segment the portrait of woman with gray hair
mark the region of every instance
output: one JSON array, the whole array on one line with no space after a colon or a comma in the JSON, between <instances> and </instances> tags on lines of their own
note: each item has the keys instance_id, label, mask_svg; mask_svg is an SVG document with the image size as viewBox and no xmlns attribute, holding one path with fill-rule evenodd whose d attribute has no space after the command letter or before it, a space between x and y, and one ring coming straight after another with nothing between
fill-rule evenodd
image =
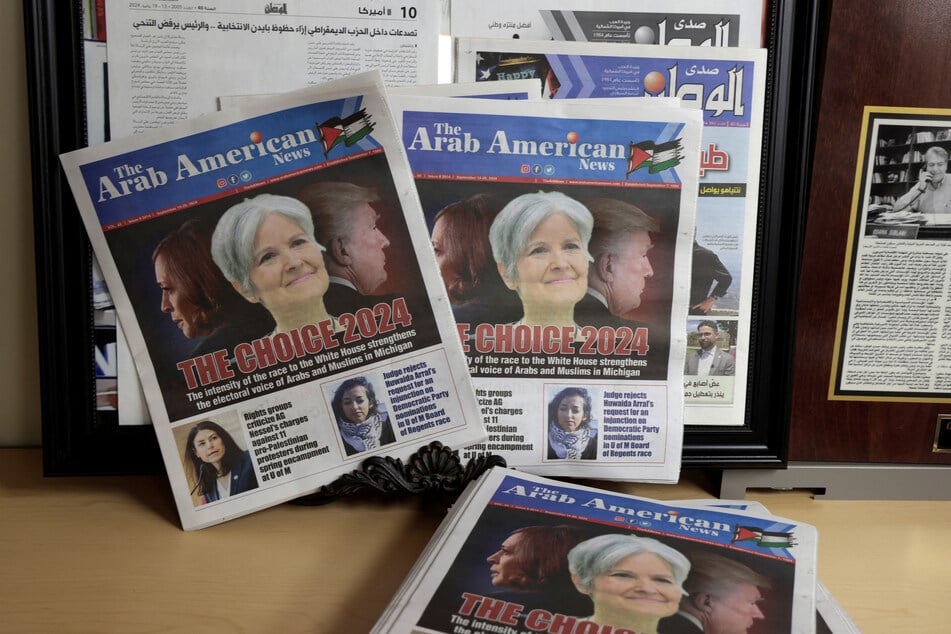
<instances>
[{"instance_id":1,"label":"portrait of woman with gray hair","mask_svg":"<svg viewBox=\"0 0 951 634\"><path fill-rule=\"evenodd\" d=\"M594 606L593 614L585 619L599 625L608 625L640 634L657 634L659 620L677 612L683 594L683 584L690 570L689 560L677 550L654 539L621 534L608 534L589 539L575 546L568 554L569 569L576 589L590 598Z\"/></svg>"},{"instance_id":2,"label":"portrait of woman with gray hair","mask_svg":"<svg viewBox=\"0 0 951 634\"><path fill-rule=\"evenodd\" d=\"M522 302L523 316L519 323L533 325L574 326L574 305L583 298L587 289L588 264L591 259L588 248L593 226L592 215L582 203L559 192L538 192L518 196L503 207L490 227L489 238L497 268L505 284L517 293Z\"/></svg>"},{"instance_id":3,"label":"portrait of woman with gray hair","mask_svg":"<svg viewBox=\"0 0 951 634\"><path fill-rule=\"evenodd\" d=\"M277 323L273 335L330 319L337 322L326 310L323 297L328 288L329 278L323 256L324 247L315 240L313 221L308 207L294 198L269 194L261 194L230 207L219 220L212 237L211 251L214 261L234 287L247 301L264 305Z\"/></svg>"}]
</instances>

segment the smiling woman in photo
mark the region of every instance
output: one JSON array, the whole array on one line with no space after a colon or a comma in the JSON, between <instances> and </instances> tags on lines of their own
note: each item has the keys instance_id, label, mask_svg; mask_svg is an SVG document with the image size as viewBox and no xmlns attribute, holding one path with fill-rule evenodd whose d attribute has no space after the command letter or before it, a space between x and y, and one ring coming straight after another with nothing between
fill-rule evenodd
<instances>
[{"instance_id":1,"label":"smiling woman in photo","mask_svg":"<svg viewBox=\"0 0 951 634\"><path fill-rule=\"evenodd\" d=\"M507 204L498 214L490 227L489 238L499 273L507 286L518 293L523 306L523 317L519 324L539 325L575 326L574 307L585 295L587 288L588 265L591 259L588 248L593 226L593 218L587 208L579 202L559 192L539 192L518 196Z\"/></svg>"},{"instance_id":2,"label":"smiling woman in photo","mask_svg":"<svg viewBox=\"0 0 951 634\"><path fill-rule=\"evenodd\" d=\"M263 305L271 314L276 324L275 334L292 330L333 318L325 308L324 297L329 285L329 278L323 256L324 247L315 240L313 220L307 206L293 198L268 194L262 194L230 207L219 221L212 238L212 256L224 275L247 301Z\"/></svg>"},{"instance_id":3,"label":"smiling woman in photo","mask_svg":"<svg viewBox=\"0 0 951 634\"><path fill-rule=\"evenodd\" d=\"M689 560L678 551L654 539L621 534L608 534L589 539L573 548L567 556L572 579L578 591L591 599L594 610L587 620L599 625L626 629L639 634L657 634L660 619L677 613L683 592L683 584L690 570Z\"/></svg>"}]
</instances>

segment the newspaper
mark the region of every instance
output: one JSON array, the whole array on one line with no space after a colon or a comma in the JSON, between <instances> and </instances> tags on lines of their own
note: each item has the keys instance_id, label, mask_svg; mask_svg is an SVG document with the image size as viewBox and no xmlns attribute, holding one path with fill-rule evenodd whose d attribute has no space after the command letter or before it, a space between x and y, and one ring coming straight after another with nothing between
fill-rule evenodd
<instances>
[{"instance_id":1,"label":"newspaper","mask_svg":"<svg viewBox=\"0 0 951 634\"><path fill-rule=\"evenodd\" d=\"M496 99L534 100L541 99L541 84L537 79L513 80L504 84L489 84L485 82L477 82L442 84L424 84L395 87L389 87L387 91L389 95L445 96L454 97L474 97ZM218 98L219 109L225 109L250 103L254 100L276 96L272 94L256 94L254 95L225 95Z\"/></svg>"},{"instance_id":2,"label":"newspaper","mask_svg":"<svg viewBox=\"0 0 951 634\"><path fill-rule=\"evenodd\" d=\"M766 49L691 47L668 47L578 42L537 42L522 40L460 38L457 42L457 79L461 81L541 77L545 82L546 94L554 99L641 97L679 97L687 107L702 108L704 124L688 318L680 326L688 341L688 352L681 360L684 372L685 422L689 425L739 426L745 424L745 405L753 304L753 271L755 264L766 61ZM699 353L707 345L712 356L706 367L699 363Z\"/></svg>"},{"instance_id":3,"label":"newspaper","mask_svg":"<svg viewBox=\"0 0 951 634\"><path fill-rule=\"evenodd\" d=\"M470 379L407 164L386 102L380 74L373 71L157 131L65 154L62 161L132 350L184 528L199 528L308 493L356 467L364 457L382 453L404 457L434 439L456 447L485 438ZM210 419L229 461L211 446L207 455L196 444ZM240 485L208 483L209 474L220 473L228 462ZM357 229L333 230L344 214Z\"/></svg>"},{"instance_id":4,"label":"newspaper","mask_svg":"<svg viewBox=\"0 0 951 634\"><path fill-rule=\"evenodd\" d=\"M816 634L861 634L860 629L834 597L825 585L817 577L816 584ZM702 499L698 500L680 500L667 502L672 505L708 508L719 508L732 509L757 514L762 517L769 517L770 513L764 505L755 501L715 499Z\"/></svg>"},{"instance_id":5,"label":"newspaper","mask_svg":"<svg viewBox=\"0 0 951 634\"><path fill-rule=\"evenodd\" d=\"M440 96L447 97L475 97L487 99L521 99L536 100L542 98L541 90L542 86L540 81L536 79L515 80L511 83L490 85L485 82L446 83L437 84L404 86L388 88L388 94L394 95Z\"/></svg>"},{"instance_id":6,"label":"newspaper","mask_svg":"<svg viewBox=\"0 0 951 634\"><path fill-rule=\"evenodd\" d=\"M680 108L594 103L460 99L390 95L450 298L489 435L488 442L467 448L462 457L484 450L504 457L509 465L540 474L668 482L678 480L682 440L682 368L685 340L680 328L685 315L699 154L700 112ZM639 320L613 316L589 280L595 269L609 262L616 280L626 280L606 293L621 306L643 306ZM546 237L546 225L560 220L568 223ZM551 216L528 211L533 199ZM610 221L625 226L611 237Z\"/></svg>"},{"instance_id":7,"label":"newspaper","mask_svg":"<svg viewBox=\"0 0 951 634\"><path fill-rule=\"evenodd\" d=\"M686 555L689 569L703 558L724 558L749 570L764 591L760 606L764 631L799 633L815 632L817 533L813 526L783 518L728 509L706 508L613 493L589 487L550 480L497 467L477 481L455 505L376 624L372 632L412 632L422 634L469 632L575 632L618 634L669 631L682 595L679 587L687 575L676 570ZM610 547L618 553L612 562L610 554L600 568L623 571L624 578L638 574L638 566L627 553L648 551L664 560L662 577L674 581L650 607L613 612L614 621L605 619L612 596L595 561L586 580L584 553L596 554ZM515 570L511 562L531 561L545 569L544 576L535 568ZM523 539L540 551L533 559L519 550ZM569 577L569 565L579 578Z\"/></svg>"},{"instance_id":8,"label":"newspaper","mask_svg":"<svg viewBox=\"0 0 951 634\"><path fill-rule=\"evenodd\" d=\"M948 194L948 152L951 148L951 110L866 106L864 114L855 181L829 392L831 400L863 400L947 402L951 381L951 347L948 342L951 314L946 300L951 273L951 203Z\"/></svg>"},{"instance_id":9,"label":"newspaper","mask_svg":"<svg viewBox=\"0 0 951 634\"><path fill-rule=\"evenodd\" d=\"M293 0L286 2L262 2L255 0L237 0L211 5L156 0L150 2L110 1L107 14L110 126L115 138L215 111L218 95L257 93L280 93L378 68L389 86L437 82L437 55L442 8L438 0L422 0L402 7L377 0L338 0L329 4Z\"/></svg>"},{"instance_id":10,"label":"newspaper","mask_svg":"<svg viewBox=\"0 0 951 634\"><path fill-rule=\"evenodd\" d=\"M465 0L451 0L451 33L452 37L487 37L645 44L675 45L760 47L762 42L764 1L760 0L719 1L701 0L651 0L638 2L635 11L628 0L600 0L595 4L569 0L549 0L541 5L534 0L485 0L475 3Z\"/></svg>"},{"instance_id":11,"label":"newspaper","mask_svg":"<svg viewBox=\"0 0 951 634\"><path fill-rule=\"evenodd\" d=\"M450 52L440 39L438 61L434 52L434 28L448 33L448 25L440 29L433 23L448 23L448 0L425 0L410 7L385 7L377 0L335 3L318 9L311 4L229 2L227 7L175 3L159 0L149 2L109 1L110 36L107 61L105 0L94 3L83 2L85 94L87 143L94 143L210 111L218 91L260 89L278 93L379 66L391 83L435 81L437 64L448 72ZM150 425L140 385L132 372L118 375L118 425ZM119 323L115 335L120 363L130 368L132 364ZM110 307L112 303L103 284L102 293L96 285L96 302L103 296ZM237 72L221 72L224 58L231 63ZM111 71L108 92L106 88L107 68ZM297 27L293 35L286 29L291 23ZM219 53L226 46L227 56Z\"/></svg>"}]
</instances>

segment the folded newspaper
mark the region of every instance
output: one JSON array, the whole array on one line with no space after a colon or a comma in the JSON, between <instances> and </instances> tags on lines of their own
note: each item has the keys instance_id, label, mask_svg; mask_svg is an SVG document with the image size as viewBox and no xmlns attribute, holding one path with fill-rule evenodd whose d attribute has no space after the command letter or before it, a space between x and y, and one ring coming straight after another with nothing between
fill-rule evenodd
<instances>
[{"instance_id":1,"label":"folded newspaper","mask_svg":"<svg viewBox=\"0 0 951 634\"><path fill-rule=\"evenodd\" d=\"M543 475L668 482L679 478L683 431L683 362L686 352L686 319L700 155L701 111L645 102L641 105L609 99L580 101L459 99L390 94L390 100L399 125L489 434L488 442L471 446L467 452L489 451L506 459L508 465Z\"/></svg>"},{"instance_id":2,"label":"folded newspaper","mask_svg":"<svg viewBox=\"0 0 951 634\"><path fill-rule=\"evenodd\" d=\"M164 129L65 154L61 159L133 353L184 529L200 528L306 494L354 469L362 458L379 453L403 458L434 439L456 447L486 438L469 374L408 166L387 105L380 73L373 71L211 115Z\"/></svg>"},{"instance_id":3,"label":"folded newspaper","mask_svg":"<svg viewBox=\"0 0 951 634\"><path fill-rule=\"evenodd\" d=\"M746 629L759 622L758 631L799 634L816 631L816 530L812 526L779 517L742 510L646 499L553 480L496 467L470 486L445 519L372 631L424 634L478 632L572 634L666 634L691 629L676 629L705 618L694 616L713 600L714 586L730 581L731 590L743 588Z\"/></svg>"}]
</instances>

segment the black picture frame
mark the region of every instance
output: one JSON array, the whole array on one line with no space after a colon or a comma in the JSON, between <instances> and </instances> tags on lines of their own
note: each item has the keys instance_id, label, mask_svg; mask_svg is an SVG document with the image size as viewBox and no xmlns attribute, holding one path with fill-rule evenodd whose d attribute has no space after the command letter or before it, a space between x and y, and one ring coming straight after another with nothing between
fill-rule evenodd
<instances>
[{"instance_id":1,"label":"black picture frame","mask_svg":"<svg viewBox=\"0 0 951 634\"><path fill-rule=\"evenodd\" d=\"M95 333L91 289L92 251L59 163L59 154L86 146L86 134L81 3L52 0L24 0L33 184L44 473L49 476L74 475L159 473L164 469L153 429L146 426L120 426L114 413L97 411L94 360ZM745 424L740 427L688 427L684 435L683 466L708 468L781 467L786 461L795 307L811 159L813 124L826 0L770 0L766 33L769 51L760 212L754 280L754 304Z\"/></svg>"}]
</instances>

